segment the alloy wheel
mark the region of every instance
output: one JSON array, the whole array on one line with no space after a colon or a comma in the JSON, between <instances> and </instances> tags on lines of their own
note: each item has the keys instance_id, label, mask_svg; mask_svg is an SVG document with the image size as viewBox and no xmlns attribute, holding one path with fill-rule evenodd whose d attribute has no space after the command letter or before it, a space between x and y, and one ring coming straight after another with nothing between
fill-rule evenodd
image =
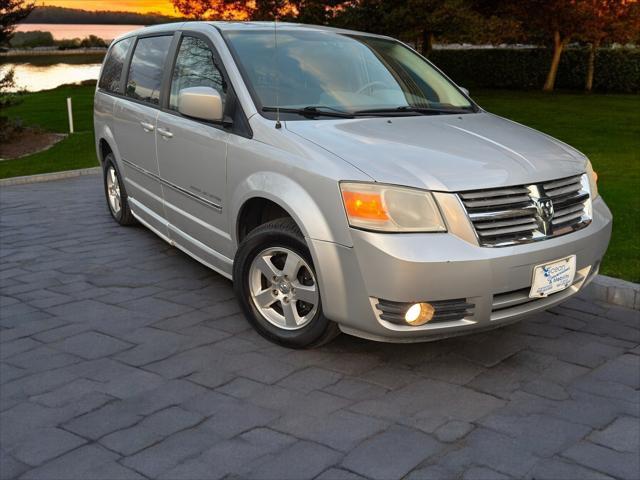
<instances>
[{"instance_id":1,"label":"alloy wheel","mask_svg":"<svg viewBox=\"0 0 640 480\"><path fill-rule=\"evenodd\" d=\"M112 165L108 167L106 179L107 189L108 202L113 214L116 216L119 214L122 206L121 199L120 187L118 177L114 167Z\"/></svg>"},{"instance_id":2,"label":"alloy wheel","mask_svg":"<svg viewBox=\"0 0 640 480\"><path fill-rule=\"evenodd\" d=\"M312 320L317 312L320 300L319 291L313 270L303 258L293 251L283 247L264 249L253 259L249 271L249 284L252 300L256 308L265 319L277 327L288 330L296 330L302 328Z\"/></svg>"}]
</instances>

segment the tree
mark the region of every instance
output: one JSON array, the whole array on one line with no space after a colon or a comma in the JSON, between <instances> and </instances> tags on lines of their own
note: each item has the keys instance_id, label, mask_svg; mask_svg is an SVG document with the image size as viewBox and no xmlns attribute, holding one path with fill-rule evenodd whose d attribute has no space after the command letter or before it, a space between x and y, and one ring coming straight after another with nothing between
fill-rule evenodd
<instances>
[{"instance_id":1,"label":"tree","mask_svg":"<svg viewBox=\"0 0 640 480\"><path fill-rule=\"evenodd\" d=\"M412 43L426 55L430 53L436 40L449 42L472 41L492 41L497 37L495 32L504 30L503 22L491 15L484 16L474 9L472 0L360 0L347 3L338 13L336 20L341 26L395 36ZM516 22L511 20L508 28L514 29Z\"/></svg>"},{"instance_id":2,"label":"tree","mask_svg":"<svg viewBox=\"0 0 640 480\"><path fill-rule=\"evenodd\" d=\"M250 10L246 1L230 0L171 0L176 10L181 14L189 18L196 20L245 20L249 18Z\"/></svg>"},{"instance_id":3,"label":"tree","mask_svg":"<svg viewBox=\"0 0 640 480\"><path fill-rule=\"evenodd\" d=\"M578 4L580 0L519 0L515 2L505 2L501 0L474 0L476 8L486 13L490 12L495 15L514 19L520 23L528 41L551 44L553 51L550 65L543 88L544 91L552 91L555 86L555 81L562 54L567 45L580 29L581 19L581 14Z\"/></svg>"},{"instance_id":4,"label":"tree","mask_svg":"<svg viewBox=\"0 0 640 480\"><path fill-rule=\"evenodd\" d=\"M288 11L289 2L285 0L255 0L254 2L253 8L246 6L248 12L248 16L251 20L270 21L277 19L281 19Z\"/></svg>"},{"instance_id":5,"label":"tree","mask_svg":"<svg viewBox=\"0 0 640 480\"><path fill-rule=\"evenodd\" d=\"M640 30L640 2L629 0L580 0L579 7L581 18L581 31L578 37L589 44L589 52L585 88L586 92L591 92L593 88L596 54L601 45L608 42L618 42L622 43L634 40Z\"/></svg>"},{"instance_id":6,"label":"tree","mask_svg":"<svg viewBox=\"0 0 640 480\"><path fill-rule=\"evenodd\" d=\"M248 20L271 21L275 19L291 20L295 19L307 23L327 23L331 9L335 4L344 2L332 0L327 1L315 0L183 0L171 0L176 10L187 17L200 20Z\"/></svg>"},{"instance_id":7,"label":"tree","mask_svg":"<svg viewBox=\"0 0 640 480\"><path fill-rule=\"evenodd\" d=\"M28 3L21 0L0 0L0 47L8 46L15 30L16 24L28 16L35 6L31 3ZM10 69L3 73L0 69L0 109L16 100L9 90L15 87L14 76L14 70ZM11 124L12 122L4 116L0 116L0 141L5 142L13 135L16 129Z\"/></svg>"},{"instance_id":8,"label":"tree","mask_svg":"<svg viewBox=\"0 0 640 480\"><path fill-rule=\"evenodd\" d=\"M7 91L9 89L15 87L14 75L14 71L11 69L5 74L0 77L0 107L4 106L5 99L1 92Z\"/></svg>"},{"instance_id":9,"label":"tree","mask_svg":"<svg viewBox=\"0 0 640 480\"><path fill-rule=\"evenodd\" d=\"M343 0L290 0L289 3L295 15L295 20L300 23L326 25L334 23L338 14L349 4L354 3Z\"/></svg>"},{"instance_id":10,"label":"tree","mask_svg":"<svg viewBox=\"0 0 640 480\"><path fill-rule=\"evenodd\" d=\"M449 41L456 41L477 26L481 20L480 16L470 8L471 4L468 0L409 0L383 1L363 1L357 2L354 8L363 10L360 15L370 21L375 20L375 24L385 33L398 36L415 44L427 56L432 50L436 38L445 39Z\"/></svg>"},{"instance_id":11,"label":"tree","mask_svg":"<svg viewBox=\"0 0 640 480\"><path fill-rule=\"evenodd\" d=\"M0 46L8 45L17 24L28 16L35 7L33 3L22 0L0 0Z\"/></svg>"},{"instance_id":12,"label":"tree","mask_svg":"<svg viewBox=\"0 0 640 480\"><path fill-rule=\"evenodd\" d=\"M19 0L0 0L0 47L8 46L15 30L16 24L28 16L34 8L34 4ZM7 95L7 91L15 86L14 79L14 71L11 69L4 73L0 72L0 107L9 102L10 96Z\"/></svg>"},{"instance_id":13,"label":"tree","mask_svg":"<svg viewBox=\"0 0 640 480\"><path fill-rule=\"evenodd\" d=\"M335 26L374 33L400 36L401 31L398 24L401 15L393 15L395 9L403 8L407 0L354 0L349 2L344 2L335 9L334 17L332 22Z\"/></svg>"},{"instance_id":14,"label":"tree","mask_svg":"<svg viewBox=\"0 0 640 480\"><path fill-rule=\"evenodd\" d=\"M524 5L520 4L521 14L525 24L527 16L530 20L529 26L552 37L553 49L551 64L543 87L543 91L553 91L562 54L575 32L577 13L574 0L533 0L529 2L525 1L522 4L531 3L532 10L521 11Z\"/></svg>"},{"instance_id":15,"label":"tree","mask_svg":"<svg viewBox=\"0 0 640 480\"><path fill-rule=\"evenodd\" d=\"M444 37L450 41L456 41L466 33L478 26L481 20L477 13L470 8L470 3L466 0L406 0L406 13L398 12L404 16L407 28L413 31L420 38L421 52L426 55L431 54L436 38Z\"/></svg>"}]
</instances>

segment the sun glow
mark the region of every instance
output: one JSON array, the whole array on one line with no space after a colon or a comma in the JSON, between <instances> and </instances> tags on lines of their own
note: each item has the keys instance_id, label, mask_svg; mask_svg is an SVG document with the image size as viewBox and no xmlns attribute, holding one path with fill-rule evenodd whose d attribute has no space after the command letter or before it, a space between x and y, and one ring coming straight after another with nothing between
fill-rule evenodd
<instances>
[{"instance_id":1,"label":"sun glow","mask_svg":"<svg viewBox=\"0 0 640 480\"><path fill-rule=\"evenodd\" d=\"M86 10L91 11L121 11L141 13L158 13L171 16L181 16L179 11L175 9L171 0L61 0L41 0L37 1L37 6L53 6ZM248 16L246 11L236 10L229 6L224 13L224 18L231 20L247 20ZM295 7L287 2L279 11L280 16L297 13ZM255 1L249 1L245 4L248 10L255 8Z\"/></svg>"},{"instance_id":2,"label":"sun glow","mask_svg":"<svg viewBox=\"0 0 640 480\"><path fill-rule=\"evenodd\" d=\"M115 11L122 11L142 13L149 13L153 12L160 13L167 15L178 15L170 0L115 0L111 1L105 0L41 0L37 2L37 6L54 6L94 11L96 10Z\"/></svg>"}]
</instances>

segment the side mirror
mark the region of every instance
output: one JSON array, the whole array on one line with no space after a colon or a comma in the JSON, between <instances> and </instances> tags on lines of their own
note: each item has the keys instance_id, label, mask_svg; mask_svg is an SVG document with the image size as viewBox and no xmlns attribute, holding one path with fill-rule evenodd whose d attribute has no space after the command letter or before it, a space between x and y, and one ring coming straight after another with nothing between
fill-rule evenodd
<instances>
[{"instance_id":1,"label":"side mirror","mask_svg":"<svg viewBox=\"0 0 640 480\"><path fill-rule=\"evenodd\" d=\"M215 122L219 122L223 120L223 115L222 100L219 92L210 87L191 87L180 90L178 96L178 111L183 115L207 121Z\"/></svg>"},{"instance_id":2,"label":"side mirror","mask_svg":"<svg viewBox=\"0 0 640 480\"><path fill-rule=\"evenodd\" d=\"M463 87L459 87L462 92L466 95L469 96L470 94L468 89Z\"/></svg>"}]
</instances>

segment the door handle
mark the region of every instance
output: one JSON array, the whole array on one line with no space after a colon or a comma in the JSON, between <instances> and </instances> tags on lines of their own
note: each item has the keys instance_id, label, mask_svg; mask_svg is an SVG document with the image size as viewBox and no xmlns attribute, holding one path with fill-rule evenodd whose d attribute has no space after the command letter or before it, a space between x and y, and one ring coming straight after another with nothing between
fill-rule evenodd
<instances>
[{"instance_id":1,"label":"door handle","mask_svg":"<svg viewBox=\"0 0 640 480\"><path fill-rule=\"evenodd\" d=\"M162 128L158 128L157 131L161 136L167 139L169 139L173 137L173 133L167 130Z\"/></svg>"},{"instance_id":2,"label":"door handle","mask_svg":"<svg viewBox=\"0 0 640 480\"><path fill-rule=\"evenodd\" d=\"M150 132L154 130L154 125L150 123L144 121L140 121L140 124L142 127L146 132Z\"/></svg>"}]
</instances>

